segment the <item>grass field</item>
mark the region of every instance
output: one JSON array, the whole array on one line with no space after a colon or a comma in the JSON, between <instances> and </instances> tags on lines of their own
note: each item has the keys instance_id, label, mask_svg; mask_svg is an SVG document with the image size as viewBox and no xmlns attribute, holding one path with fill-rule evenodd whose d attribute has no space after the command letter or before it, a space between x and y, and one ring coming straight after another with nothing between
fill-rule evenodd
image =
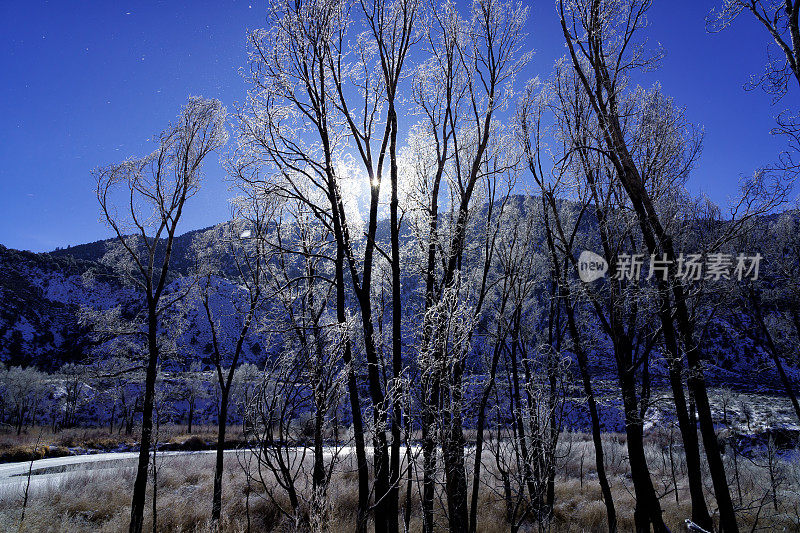
<instances>
[{"instance_id":1,"label":"grass field","mask_svg":"<svg viewBox=\"0 0 800 533\"><path fill-rule=\"evenodd\" d=\"M0 527L4 531L63 531L78 532L127 530L134 473L131 461L130 466L111 468L80 468L32 492L22 521L22 490L8 491L0 499ZM774 457L772 472L778 482L773 496L769 464L765 457L754 455L749 459L740 455L735 465L729 456L727 468L742 531L800 531L800 466L795 456L787 452ZM522 529L568 532L605 530L605 510L596 476L592 443L586 434L564 433L559 446L559 459L555 484L555 504L552 518L547 524L525 523ZM221 531L311 531L307 505L301 507L298 525L278 509L289 507L269 475L249 481L242 465L252 458L249 452L226 453ZM158 459L156 514L158 531L208 531L213 477L213 454L163 458ZM669 434L651 434L647 441L648 462L655 485L660 494L666 522L673 531L680 531L684 520L690 516L686 469L677 447L673 447L670 460ZM336 466L328 493L326 531L351 531L357 504L357 485L350 458L342 456ZM624 435L606 434L604 446L621 531L633 530L633 491L628 475ZM492 459L486 455L479 501L479 532L509 531L505 518L505 504ZM415 486L412 491L410 531L419 531L421 527L419 496ZM446 496L441 489L437 501L437 523L446 526ZM145 530L152 531L152 482L148 494ZM300 483L300 497L310 500L310 487ZM713 513L715 506L709 485L707 498ZM300 478L310 479L310 460L303 464L309 474ZM184 438L177 427L171 439ZM401 495L401 508L410 503Z\"/></svg>"}]
</instances>

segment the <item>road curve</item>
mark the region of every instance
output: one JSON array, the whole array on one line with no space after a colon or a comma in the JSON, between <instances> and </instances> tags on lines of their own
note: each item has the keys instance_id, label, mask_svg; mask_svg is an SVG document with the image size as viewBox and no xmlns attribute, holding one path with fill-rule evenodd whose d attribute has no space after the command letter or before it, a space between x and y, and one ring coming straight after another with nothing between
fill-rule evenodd
<instances>
[{"instance_id":1,"label":"road curve","mask_svg":"<svg viewBox=\"0 0 800 533\"><path fill-rule=\"evenodd\" d=\"M71 475L86 475L99 469L133 468L139 452L110 452L41 459L33 461L0 464L0 498L15 497L24 492L28 479L27 473L31 471L30 486L33 491L50 486L55 486ZM181 451L159 452L158 458L204 454L213 454L215 450L203 451ZM226 453L235 451L226 449Z\"/></svg>"},{"instance_id":2,"label":"road curve","mask_svg":"<svg viewBox=\"0 0 800 533\"><path fill-rule=\"evenodd\" d=\"M139 452L109 452L69 456L20 462L0 464L0 499L21 497L28 483L28 472L31 471L29 494L48 488L57 489L59 485L70 477L87 476L104 470L110 472L125 468L134 469ZM158 452L159 460L172 457L211 454L215 454L216 450L206 450L202 451L168 451ZM325 446L324 455L329 458L335 455L342 459L354 453L352 446L336 448ZM368 446L365 451L369 457L373 454L373 448ZM416 455L420 453L419 446L413 446L412 453ZM401 456L405 458L406 448L401 446ZM234 453L241 450L225 450L225 453ZM304 452L311 453L311 448L303 448Z\"/></svg>"}]
</instances>

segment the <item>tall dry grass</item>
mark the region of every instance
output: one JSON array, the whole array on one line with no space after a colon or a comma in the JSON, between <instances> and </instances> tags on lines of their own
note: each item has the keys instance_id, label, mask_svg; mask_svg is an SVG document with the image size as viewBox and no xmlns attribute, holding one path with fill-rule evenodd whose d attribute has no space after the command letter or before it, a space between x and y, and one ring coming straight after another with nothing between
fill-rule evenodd
<instances>
[{"instance_id":1,"label":"tall dry grass","mask_svg":"<svg viewBox=\"0 0 800 533\"><path fill-rule=\"evenodd\" d=\"M134 473L132 463L127 468L82 469L71 472L56 482L42 485L33 491L24 522L19 526L21 494L9 490L0 497L0 531L27 531L114 532L127 530ZM559 463L555 483L555 503L552 519L546 524L526 523L522 529L564 532L606 531L605 509L597 481L593 447L588 435L565 433L559 445ZM187 455L158 458L157 507L157 531L184 532L209 531L214 454ZM800 531L800 464L781 457L776 473L780 479L774 506L771 498L770 474L759 459L750 460L740 457L738 466L739 478L737 488L732 488L742 531ZM250 531L308 531L308 509L301 509L301 525L280 514L278 507L289 507L279 491L273 492L274 502L259 483L249 482L240 464L247 452L226 453L221 532L239 532ZM669 455L670 435L663 432L647 437L647 456L654 482L660 495L666 523L674 531L680 531L684 520L691 515L685 462L673 434L672 459ZM627 464L624 437L614 434L604 435L607 469L616 504L620 531L632 531L634 500ZM328 495L326 532L352 531L357 506L357 481L348 459L344 458L334 474ZM505 519L505 505L491 456L484 456L484 472L479 501L479 531L486 533L509 531ZM405 480L401 492L401 510L411 505L410 531L420 531L421 521L418 487L414 487L410 503L405 501ZM446 494L441 490L437 499L437 521L443 529L446 525ZM145 530L152 530L152 490L150 486L145 519ZM707 497L711 510L716 509L709 485ZM269 476L265 476L266 485L274 483ZM729 464L728 473L733 476L734 468Z\"/></svg>"}]
</instances>

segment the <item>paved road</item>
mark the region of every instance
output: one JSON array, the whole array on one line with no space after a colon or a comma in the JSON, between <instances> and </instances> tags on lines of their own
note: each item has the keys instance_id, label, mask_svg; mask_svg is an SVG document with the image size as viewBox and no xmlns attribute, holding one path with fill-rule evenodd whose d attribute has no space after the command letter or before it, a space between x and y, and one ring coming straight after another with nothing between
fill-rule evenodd
<instances>
[{"instance_id":1,"label":"paved road","mask_svg":"<svg viewBox=\"0 0 800 533\"><path fill-rule=\"evenodd\" d=\"M24 462L0 464L0 498L14 497L24 492L27 481L28 470L31 469L31 490L38 490L44 488L55 487L69 476L76 476L87 475L92 472L103 469L116 470L122 468L134 468L138 452L113 452L53 458L49 458L33 461L32 468L30 462ZM192 452L177 451L169 452L159 452L159 458L197 454L213 454L214 450ZM235 451L226 449L226 453Z\"/></svg>"},{"instance_id":2,"label":"paved road","mask_svg":"<svg viewBox=\"0 0 800 533\"><path fill-rule=\"evenodd\" d=\"M31 471L29 495L43 489L57 489L59 485L69 478L96 474L100 471L106 471L110 475L121 469L133 469L136 465L135 460L138 456L138 452L111 452L54 458L49 458L33 461L32 467L29 461L24 462L0 464L0 498L15 498L22 495L28 482L27 472ZM206 454L215 454L216 450L206 450L193 452L185 451L158 452L158 458L168 463L170 457ZM352 447L346 446L336 450L331 447L326 447L324 453L328 458L336 451L341 460L355 452ZM412 449L415 454L421 453L419 447L415 445ZM371 456L373 452L372 447L366 447L367 455ZM401 456L405 458L406 448L401 446ZM235 453L241 450L226 450L225 453ZM304 451L310 455L312 450L306 447Z\"/></svg>"}]
</instances>

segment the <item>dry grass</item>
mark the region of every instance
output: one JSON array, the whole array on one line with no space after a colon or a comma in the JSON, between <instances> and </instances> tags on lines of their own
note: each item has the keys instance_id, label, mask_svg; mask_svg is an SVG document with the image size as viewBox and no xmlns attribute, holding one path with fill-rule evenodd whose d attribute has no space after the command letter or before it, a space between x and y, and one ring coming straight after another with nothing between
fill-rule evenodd
<instances>
[{"instance_id":1,"label":"dry grass","mask_svg":"<svg viewBox=\"0 0 800 533\"><path fill-rule=\"evenodd\" d=\"M111 432L107 428L67 428L54 433L50 427L37 427L28 428L18 436L13 428L0 427L0 463L30 460L33 456L36 445L48 447L50 453L46 457L56 457L70 454L67 448L79 448L92 450L111 451L123 447L133 447L138 443L139 431L137 427L130 435L117 431ZM158 442L170 445L183 445L187 443L197 443L193 449L209 449L208 443L217 443L217 427L213 425L194 425L192 433L187 433L185 425L160 426L158 433ZM231 448L240 443L242 432L241 426L229 426L228 432Z\"/></svg>"},{"instance_id":2,"label":"dry grass","mask_svg":"<svg viewBox=\"0 0 800 533\"><path fill-rule=\"evenodd\" d=\"M60 482L36 489L29 504L25 520L19 529L21 494L7 493L0 498L0 531L126 531L129 517L130 494L134 473L131 466L126 468L72 472ZM556 495L553 517L546 530L562 532L605 531L606 527L605 509L597 482L593 447L586 435L566 433L558 449L561 456L555 483ZM190 532L209 530L214 454L159 458L157 514L158 530ZM742 509L739 516L741 530L751 531L756 519L756 510L751 502L761 506L758 518L758 530L800 531L800 468L795 464L781 462L777 512L773 507L769 492L769 473L764 467L740 458L739 466L742 500L733 487L735 503ZM223 484L223 519L221 530L227 532L247 531L247 504L252 531L290 531L307 530L308 526L298 528L281 514L259 485L249 485L235 453L226 456L226 472ZM680 531L684 519L690 516L685 465L675 449L671 463L663 446L664 435L648 439L647 450L652 476L660 494L666 522L673 531ZM617 435L605 435L604 448L621 531L633 531L633 491L626 466L624 441ZM351 531L357 507L356 475L350 470L349 459L344 458L334 476L330 487L327 532ZM479 499L479 532L490 533L509 530L505 520L505 506L487 456L485 483ZM415 488L410 504L412 510L411 531L421 530L419 494ZM445 526L446 494L441 493L437 501L437 522ZM145 529L152 530L152 485L148 493ZM401 510L407 507L404 486L401 492ZM279 492L275 494L279 504L286 506L285 498ZM709 487L708 502L713 512L714 500ZM673 465L677 475L677 490L671 476ZM535 529L537 524L526 524L527 529Z\"/></svg>"},{"instance_id":3,"label":"dry grass","mask_svg":"<svg viewBox=\"0 0 800 533\"><path fill-rule=\"evenodd\" d=\"M0 463L6 463L28 461L52 457L61 457L70 455L70 451L66 448L62 446L54 446L30 444L18 445L0 446Z\"/></svg>"}]
</instances>

